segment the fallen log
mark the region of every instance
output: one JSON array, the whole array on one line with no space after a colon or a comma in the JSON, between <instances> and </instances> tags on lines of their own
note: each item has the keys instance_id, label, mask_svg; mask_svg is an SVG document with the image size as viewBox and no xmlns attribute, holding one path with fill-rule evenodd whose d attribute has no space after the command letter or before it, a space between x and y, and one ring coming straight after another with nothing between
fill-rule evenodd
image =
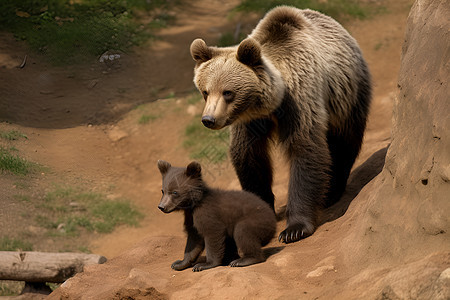
<instances>
[{"instance_id":1,"label":"fallen log","mask_svg":"<svg viewBox=\"0 0 450 300\"><path fill-rule=\"evenodd\" d=\"M94 254L72 253L56 253L34 252L24 252L0 251L0 280L10 280L32 282L46 282L61 283L78 273L83 271L84 266L94 264L101 264L106 262L106 257Z\"/></svg>"}]
</instances>

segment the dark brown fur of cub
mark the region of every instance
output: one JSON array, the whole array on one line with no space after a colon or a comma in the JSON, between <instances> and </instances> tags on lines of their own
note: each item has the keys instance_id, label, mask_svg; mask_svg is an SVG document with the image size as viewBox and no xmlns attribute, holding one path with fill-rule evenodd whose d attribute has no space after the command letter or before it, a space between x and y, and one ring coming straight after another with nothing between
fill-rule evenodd
<instances>
[{"instance_id":1,"label":"dark brown fur of cub","mask_svg":"<svg viewBox=\"0 0 450 300\"><path fill-rule=\"evenodd\" d=\"M264 257L260 247L267 245L274 236L276 228L276 218L270 206L254 194L244 191L227 191L209 188L202 179L201 166L194 161L185 168L172 167L168 162L159 160L158 167L162 175L162 198L157 208L166 213L179 210L183 210L185 214L185 230L187 234L187 241L183 260L177 260L172 265L173 270L181 270L194 266L192 271L200 271L216 267L226 262L227 257L234 257L238 253L230 253L237 249L240 257L228 264L233 267L239 267L246 266L264 261ZM205 247L206 249L206 263L195 263Z\"/></svg>"}]
</instances>

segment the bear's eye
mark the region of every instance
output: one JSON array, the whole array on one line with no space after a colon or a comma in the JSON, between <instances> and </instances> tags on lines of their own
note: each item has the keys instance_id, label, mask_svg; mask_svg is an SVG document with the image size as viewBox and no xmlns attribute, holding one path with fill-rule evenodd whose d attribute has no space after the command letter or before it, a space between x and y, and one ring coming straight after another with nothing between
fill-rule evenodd
<instances>
[{"instance_id":1,"label":"bear's eye","mask_svg":"<svg viewBox=\"0 0 450 300\"><path fill-rule=\"evenodd\" d=\"M227 102L231 102L233 100L234 96L233 92L229 91L223 91L223 96L225 101Z\"/></svg>"},{"instance_id":2,"label":"bear's eye","mask_svg":"<svg viewBox=\"0 0 450 300\"><path fill-rule=\"evenodd\" d=\"M178 192L177 191L173 191L172 194L174 195L178 195Z\"/></svg>"},{"instance_id":3,"label":"bear's eye","mask_svg":"<svg viewBox=\"0 0 450 300\"><path fill-rule=\"evenodd\" d=\"M207 91L203 91L202 93L204 100L206 100L208 96L208 92Z\"/></svg>"},{"instance_id":4,"label":"bear's eye","mask_svg":"<svg viewBox=\"0 0 450 300\"><path fill-rule=\"evenodd\" d=\"M164 196L164 190L161 190L161 191Z\"/></svg>"}]
</instances>

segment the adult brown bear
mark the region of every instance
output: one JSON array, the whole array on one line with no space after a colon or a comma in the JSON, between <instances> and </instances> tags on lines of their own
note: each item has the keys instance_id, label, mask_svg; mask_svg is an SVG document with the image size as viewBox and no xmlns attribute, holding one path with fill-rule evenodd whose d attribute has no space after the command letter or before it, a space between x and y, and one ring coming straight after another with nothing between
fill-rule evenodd
<instances>
[{"instance_id":1,"label":"adult brown bear","mask_svg":"<svg viewBox=\"0 0 450 300\"><path fill-rule=\"evenodd\" d=\"M360 150L371 98L371 86L368 68L357 43L342 26L330 17L311 10L300 10L292 7L280 6L267 13L250 35L237 46L224 48L208 47L202 39L195 39L191 45L191 54L196 62L194 82L206 101L202 121L205 126L212 129L220 129L231 124L231 139L230 152L232 161L243 189L255 193L273 207L274 197L272 190L272 166L269 150L270 146L277 144L281 146L290 164L290 180L286 212L287 227L278 237L285 243L293 242L311 235L316 229L319 210L336 202L343 193L352 166Z\"/></svg>"}]
</instances>

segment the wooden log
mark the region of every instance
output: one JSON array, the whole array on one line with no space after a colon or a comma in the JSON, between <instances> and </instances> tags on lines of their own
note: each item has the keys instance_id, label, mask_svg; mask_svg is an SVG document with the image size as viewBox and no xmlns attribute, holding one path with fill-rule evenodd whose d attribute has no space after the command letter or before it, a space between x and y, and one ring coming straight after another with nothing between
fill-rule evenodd
<instances>
[{"instance_id":1,"label":"wooden log","mask_svg":"<svg viewBox=\"0 0 450 300\"><path fill-rule=\"evenodd\" d=\"M0 280L11 280L31 282L48 282L61 283L78 273L83 271L84 266L94 264L101 264L106 262L106 257L94 254L72 253L56 253L34 252L24 252L0 251Z\"/></svg>"}]
</instances>

